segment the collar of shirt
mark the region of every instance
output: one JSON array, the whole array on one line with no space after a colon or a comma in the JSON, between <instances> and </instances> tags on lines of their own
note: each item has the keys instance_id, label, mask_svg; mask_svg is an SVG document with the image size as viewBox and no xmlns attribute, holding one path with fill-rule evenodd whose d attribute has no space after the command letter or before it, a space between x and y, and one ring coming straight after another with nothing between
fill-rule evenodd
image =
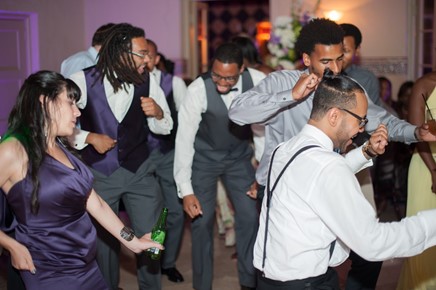
<instances>
[{"instance_id":1,"label":"collar of shirt","mask_svg":"<svg viewBox=\"0 0 436 290\"><path fill-rule=\"evenodd\" d=\"M310 136L313 136L316 140L322 147L331 151L333 151L334 147L333 142L323 131L316 127L312 125L308 124L306 124L302 130L301 133L302 134Z\"/></svg>"}]
</instances>

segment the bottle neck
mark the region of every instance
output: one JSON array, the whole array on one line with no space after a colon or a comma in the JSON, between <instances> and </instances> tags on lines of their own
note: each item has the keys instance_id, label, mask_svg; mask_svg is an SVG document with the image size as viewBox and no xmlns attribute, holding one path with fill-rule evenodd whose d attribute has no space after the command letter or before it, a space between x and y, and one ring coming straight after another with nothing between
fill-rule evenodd
<instances>
[{"instance_id":1,"label":"bottle neck","mask_svg":"<svg viewBox=\"0 0 436 290\"><path fill-rule=\"evenodd\" d=\"M165 227L166 223L166 221L168 210L167 208L163 208L160 214L158 221L156 225L158 226L156 227L161 227L159 228Z\"/></svg>"}]
</instances>

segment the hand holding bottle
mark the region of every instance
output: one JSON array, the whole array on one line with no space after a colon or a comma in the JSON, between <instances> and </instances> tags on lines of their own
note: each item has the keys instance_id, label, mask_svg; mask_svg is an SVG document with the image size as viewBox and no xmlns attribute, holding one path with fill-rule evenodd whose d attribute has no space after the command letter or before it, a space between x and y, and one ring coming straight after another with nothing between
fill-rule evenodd
<instances>
[{"instance_id":1,"label":"hand holding bottle","mask_svg":"<svg viewBox=\"0 0 436 290\"><path fill-rule=\"evenodd\" d=\"M164 247L160 243L153 241L151 237L151 233L147 233L140 237L136 237L134 238L130 241L125 243L123 242L124 245L129 249L135 253L141 253L141 252L150 250L155 248L160 250L164 250Z\"/></svg>"},{"instance_id":2,"label":"hand holding bottle","mask_svg":"<svg viewBox=\"0 0 436 290\"><path fill-rule=\"evenodd\" d=\"M157 243L161 245L163 245L166 235L166 220L168 212L168 208L163 208L160 215L158 220L155 226L153 227L151 235L151 239ZM163 247L154 247L147 250L150 254L150 257L155 260L161 259L160 258L163 249Z\"/></svg>"}]
</instances>

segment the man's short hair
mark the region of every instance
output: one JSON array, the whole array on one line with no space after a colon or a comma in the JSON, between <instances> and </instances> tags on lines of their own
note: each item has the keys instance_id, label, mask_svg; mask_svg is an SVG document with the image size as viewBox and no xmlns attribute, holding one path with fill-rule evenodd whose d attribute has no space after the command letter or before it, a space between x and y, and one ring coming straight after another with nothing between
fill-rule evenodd
<instances>
[{"instance_id":1,"label":"man's short hair","mask_svg":"<svg viewBox=\"0 0 436 290\"><path fill-rule=\"evenodd\" d=\"M107 23L107 24L100 26L95 32L92 39L92 46L101 45L105 39L107 35L109 30L116 24L112 23Z\"/></svg>"},{"instance_id":2,"label":"man's short hair","mask_svg":"<svg viewBox=\"0 0 436 290\"><path fill-rule=\"evenodd\" d=\"M298 54L301 55L305 53L309 55L314 51L316 44L329 45L334 45L343 43L344 32L342 28L336 23L328 19L322 18L315 18L311 20L301 29L300 34L295 44L295 48Z\"/></svg>"},{"instance_id":3,"label":"man's short hair","mask_svg":"<svg viewBox=\"0 0 436 290\"><path fill-rule=\"evenodd\" d=\"M156 43L152 40L150 39L146 39L148 45L153 47L157 54L158 51L158 48Z\"/></svg>"},{"instance_id":4,"label":"man's short hair","mask_svg":"<svg viewBox=\"0 0 436 290\"><path fill-rule=\"evenodd\" d=\"M365 93L365 90L353 79L345 75L334 75L330 73L326 73L319 84L315 92L313 102L313 106L310 118L316 120L321 118L332 108L354 109L357 104L356 93L357 92Z\"/></svg>"},{"instance_id":5,"label":"man's short hair","mask_svg":"<svg viewBox=\"0 0 436 290\"><path fill-rule=\"evenodd\" d=\"M342 23L344 24L340 24L341 28L343 29L345 34L344 37L347 36L351 36L354 38L355 44L355 48L358 48L360 45L362 41L362 35L358 27L352 24L346 23Z\"/></svg>"},{"instance_id":6,"label":"man's short hair","mask_svg":"<svg viewBox=\"0 0 436 290\"><path fill-rule=\"evenodd\" d=\"M242 51L238 45L234 43L228 42L227 43L221 44L216 50L214 54L214 59L227 64L236 63L240 69L241 66L242 68L243 62L243 56Z\"/></svg>"}]
</instances>

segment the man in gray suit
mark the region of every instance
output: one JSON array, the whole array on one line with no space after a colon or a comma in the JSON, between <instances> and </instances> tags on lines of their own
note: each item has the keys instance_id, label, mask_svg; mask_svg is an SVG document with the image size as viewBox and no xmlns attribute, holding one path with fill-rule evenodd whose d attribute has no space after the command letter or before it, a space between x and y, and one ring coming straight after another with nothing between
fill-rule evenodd
<instances>
[{"instance_id":1,"label":"man in gray suit","mask_svg":"<svg viewBox=\"0 0 436 290\"><path fill-rule=\"evenodd\" d=\"M197 290L208 290L212 289L213 271L213 233L216 201L217 179L221 178L235 210L236 247L238 255L238 267L239 279L242 289L255 289L255 271L253 265L253 245L258 224L258 215L255 201L246 194L254 182L254 169L251 163L253 151L250 145L251 133L251 126L239 126L228 119L228 107L235 96L247 90L264 78L264 74L256 70L244 68L242 50L234 43L225 43L216 50L210 71L200 76L189 85L186 97L180 109L175 152L174 176L179 192L179 196L183 198L184 211L192 218L192 249L193 287Z\"/></svg>"}]
</instances>

